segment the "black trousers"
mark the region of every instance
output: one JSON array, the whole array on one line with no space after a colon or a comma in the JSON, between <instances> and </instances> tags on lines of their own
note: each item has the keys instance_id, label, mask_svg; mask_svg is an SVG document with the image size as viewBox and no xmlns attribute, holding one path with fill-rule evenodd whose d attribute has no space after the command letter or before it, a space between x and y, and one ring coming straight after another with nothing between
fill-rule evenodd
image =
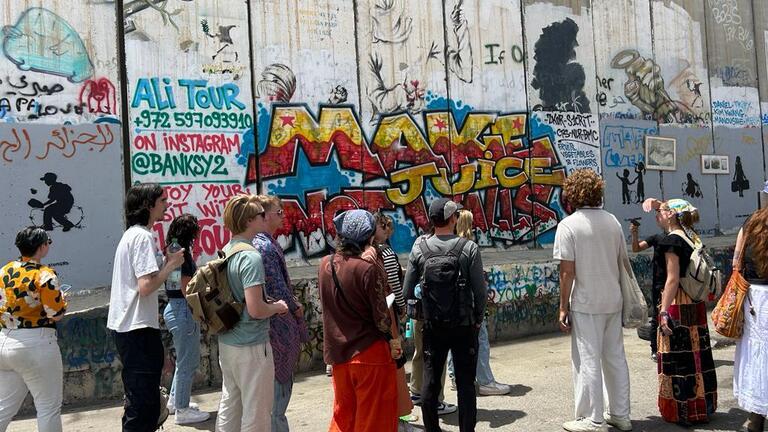
<instances>
[{"instance_id":1,"label":"black trousers","mask_svg":"<svg viewBox=\"0 0 768 432\"><path fill-rule=\"evenodd\" d=\"M650 343L650 347L653 354L657 353L658 348L657 343L657 334L659 325L658 316L659 312L659 308L661 301L661 288L657 288L652 286L651 291L651 302L652 304L651 308L652 312L651 321L651 329L652 331Z\"/></svg>"},{"instance_id":2,"label":"black trousers","mask_svg":"<svg viewBox=\"0 0 768 432\"><path fill-rule=\"evenodd\" d=\"M457 390L459 415L459 428L461 432L474 432L477 414L475 385L478 345L478 330L473 326L464 326L447 328L435 326L428 322L424 324L423 339L423 352L424 360L422 398L422 414L426 432L441 432L437 411L438 399L442 386L442 374L447 358L448 350L452 353Z\"/></svg>"},{"instance_id":3,"label":"black trousers","mask_svg":"<svg viewBox=\"0 0 768 432\"><path fill-rule=\"evenodd\" d=\"M127 432L152 432L157 430L157 424L160 414L160 393L159 389L164 358L164 350L159 329L144 328L124 333L114 332L114 336L119 357L123 365L122 378L126 398L124 406L124 414L122 418L122 431Z\"/></svg>"}]
</instances>

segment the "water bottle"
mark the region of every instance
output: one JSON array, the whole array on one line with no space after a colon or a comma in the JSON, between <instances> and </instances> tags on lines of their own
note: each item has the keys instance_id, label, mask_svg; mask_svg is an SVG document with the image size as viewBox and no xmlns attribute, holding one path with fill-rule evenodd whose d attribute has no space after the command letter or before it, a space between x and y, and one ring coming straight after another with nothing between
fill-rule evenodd
<instances>
[{"instance_id":1,"label":"water bottle","mask_svg":"<svg viewBox=\"0 0 768 432\"><path fill-rule=\"evenodd\" d=\"M179 267L170 273L166 282L166 290L180 290L181 275L181 271ZM167 249L168 253L175 253L181 250L182 248L178 241L174 237L169 245Z\"/></svg>"}]
</instances>

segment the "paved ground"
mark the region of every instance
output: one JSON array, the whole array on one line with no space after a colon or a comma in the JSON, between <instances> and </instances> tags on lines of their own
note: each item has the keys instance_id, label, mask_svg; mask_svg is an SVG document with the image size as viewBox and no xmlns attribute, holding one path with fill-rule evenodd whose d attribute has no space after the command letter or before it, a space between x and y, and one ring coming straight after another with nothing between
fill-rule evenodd
<instances>
[{"instance_id":1,"label":"paved ground","mask_svg":"<svg viewBox=\"0 0 768 432\"><path fill-rule=\"evenodd\" d=\"M482 397L478 399L478 420L477 431L559 431L563 422L571 419L573 407L569 336L552 335L519 340L492 348L492 367L498 381L514 384L512 395L496 397ZM746 416L737 406L732 394L732 381L734 346L726 343L717 344L714 353L718 376L719 394L719 411L709 425L686 429L665 423L660 419L656 406L657 382L655 364L649 359L647 343L638 339L634 331L625 331L625 343L631 376L632 417L636 431L735 431L744 423ZM327 430L332 407L332 390L330 379L319 373L298 375L288 415L292 432L317 432ZM112 403L107 405L64 410L64 431L118 431L120 427L121 406ZM192 396L202 409L209 411L215 416L219 397L218 390ZM169 432L203 430L214 431L214 420L191 427L177 427L170 418L164 429ZM36 431L34 419L27 418L12 422L9 432ZM444 431L458 431L457 413L442 417ZM456 392L446 391L448 402L456 402Z\"/></svg>"}]
</instances>

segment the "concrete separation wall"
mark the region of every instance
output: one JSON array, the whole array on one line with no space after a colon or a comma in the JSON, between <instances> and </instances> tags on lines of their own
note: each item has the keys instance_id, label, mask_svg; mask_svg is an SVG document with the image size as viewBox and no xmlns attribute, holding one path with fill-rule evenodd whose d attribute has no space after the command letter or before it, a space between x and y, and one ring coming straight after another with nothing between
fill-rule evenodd
<instances>
[{"instance_id":1,"label":"concrete separation wall","mask_svg":"<svg viewBox=\"0 0 768 432\"><path fill-rule=\"evenodd\" d=\"M490 289L488 322L490 339L495 342L555 331L559 300L559 275L557 262L551 260L551 248L516 253L484 252L486 275ZM64 365L64 405L93 403L99 401L122 398L123 392L120 376L121 367L112 336L106 328L108 290L99 290L73 299L73 308L82 310L68 315L58 324L58 334ZM317 287L316 266L291 269L295 291L304 305L312 341L304 345L297 371L317 370L323 367L322 353L323 339L322 316ZM217 387L221 382L216 338L205 334L202 338L201 365L195 378L194 388ZM730 236L709 242L718 265L729 275L734 238ZM651 270L651 253L631 255L632 266L645 293L649 298ZM166 347L166 358L162 382L169 387L173 375L174 357L170 333L163 330L163 340ZM31 398L25 405L26 413L32 409ZM534 257L524 262L526 256Z\"/></svg>"}]
</instances>

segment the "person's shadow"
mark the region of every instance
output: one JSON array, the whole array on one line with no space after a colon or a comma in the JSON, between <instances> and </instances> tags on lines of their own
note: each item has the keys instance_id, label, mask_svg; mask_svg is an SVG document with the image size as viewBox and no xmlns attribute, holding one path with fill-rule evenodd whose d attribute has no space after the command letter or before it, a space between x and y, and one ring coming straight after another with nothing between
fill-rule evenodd
<instances>
[{"instance_id":1,"label":"person's shadow","mask_svg":"<svg viewBox=\"0 0 768 432\"><path fill-rule=\"evenodd\" d=\"M518 410L498 409L492 409L478 408L477 413L477 423L487 422L490 428L497 428L512 424L523 417L528 416L526 412ZM478 396L478 402L490 397L497 398L501 398L522 397L533 389L528 386L520 384L514 385L510 385L511 390L509 394L497 396ZM458 411L449 415L440 417L446 424L458 426Z\"/></svg>"}]
</instances>

